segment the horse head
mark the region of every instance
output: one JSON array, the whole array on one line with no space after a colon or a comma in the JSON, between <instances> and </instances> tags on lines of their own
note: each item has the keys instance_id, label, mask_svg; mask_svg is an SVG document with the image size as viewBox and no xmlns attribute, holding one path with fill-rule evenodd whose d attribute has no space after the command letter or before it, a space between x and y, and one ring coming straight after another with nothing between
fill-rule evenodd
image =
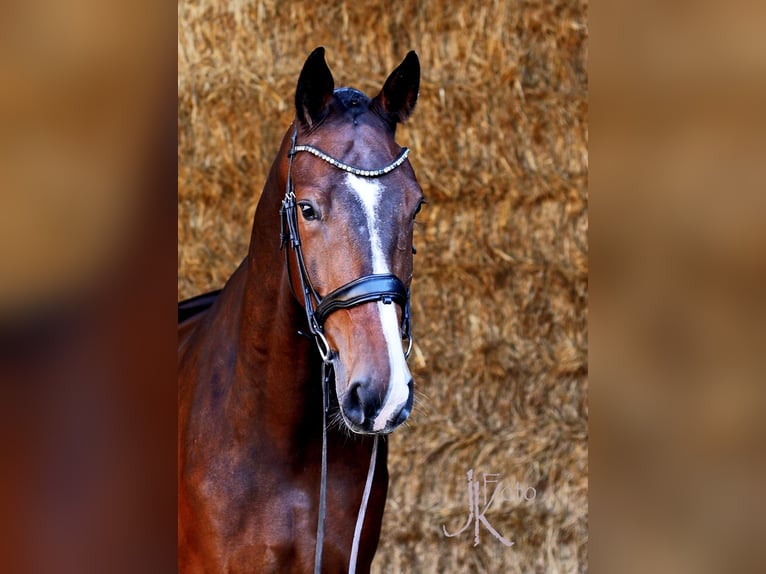
<instances>
[{"instance_id":1,"label":"horse head","mask_svg":"<svg viewBox=\"0 0 766 574\"><path fill-rule=\"evenodd\" d=\"M296 116L286 180L294 207L293 225L300 244L300 256L288 259L291 286L310 318L320 333L327 361L335 371L335 390L343 420L351 431L364 434L387 434L407 419L413 403L413 384L402 339L409 327L409 291L413 270L413 229L415 217L423 202L423 194L404 150L394 141L397 124L406 121L414 109L419 89L420 69L417 55L411 51L385 82L380 92L373 99L353 88L334 88L334 79L324 59L324 48L318 48L309 56L301 72L295 95Z\"/></svg>"}]
</instances>

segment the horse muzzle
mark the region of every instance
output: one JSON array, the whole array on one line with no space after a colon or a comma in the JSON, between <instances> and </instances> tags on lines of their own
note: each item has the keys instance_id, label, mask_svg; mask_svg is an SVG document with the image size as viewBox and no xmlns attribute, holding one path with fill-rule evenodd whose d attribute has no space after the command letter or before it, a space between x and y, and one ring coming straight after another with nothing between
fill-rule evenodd
<instances>
[{"instance_id":1,"label":"horse muzzle","mask_svg":"<svg viewBox=\"0 0 766 574\"><path fill-rule=\"evenodd\" d=\"M391 432L408 418L413 406L413 381L402 344L399 315L397 305L378 300L356 306L341 314L330 317L327 327L337 352L332 356L335 375L335 388L339 406L345 423L353 432L367 434L385 434Z\"/></svg>"},{"instance_id":2,"label":"horse muzzle","mask_svg":"<svg viewBox=\"0 0 766 574\"><path fill-rule=\"evenodd\" d=\"M340 407L345 423L352 432L359 434L389 434L405 421L409 417L413 404L413 382L410 377L403 389L389 387L389 392L381 401L381 394L373 383L363 380L356 380L351 383L340 401Z\"/></svg>"}]
</instances>

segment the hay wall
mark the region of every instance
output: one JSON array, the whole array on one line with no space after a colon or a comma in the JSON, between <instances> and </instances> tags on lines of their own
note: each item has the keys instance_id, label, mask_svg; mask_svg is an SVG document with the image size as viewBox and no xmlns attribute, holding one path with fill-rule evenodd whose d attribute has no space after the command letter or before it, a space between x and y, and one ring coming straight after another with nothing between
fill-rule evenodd
<instances>
[{"instance_id":1,"label":"hay wall","mask_svg":"<svg viewBox=\"0 0 766 574\"><path fill-rule=\"evenodd\" d=\"M324 44L337 85L350 85L373 95L409 49L418 50L423 72L420 100L412 120L400 129L398 140L412 149L411 160L429 202L419 217L412 302L416 345L411 362L419 396L410 424L390 437L391 488L374 572L587 572L587 108L587 18L585 1L447 2L442 0L352 3L180 0L178 6L178 79L179 299L221 286L245 254L256 203L282 134L291 120L294 91L301 65L312 48ZM455 532L467 519L466 471L473 468L484 492L484 473L501 482L502 493L485 515L491 526L516 544L507 549L480 523L480 544L474 547L473 524L458 537L445 538L442 525ZM487 481L488 494L497 485Z\"/></svg>"}]
</instances>

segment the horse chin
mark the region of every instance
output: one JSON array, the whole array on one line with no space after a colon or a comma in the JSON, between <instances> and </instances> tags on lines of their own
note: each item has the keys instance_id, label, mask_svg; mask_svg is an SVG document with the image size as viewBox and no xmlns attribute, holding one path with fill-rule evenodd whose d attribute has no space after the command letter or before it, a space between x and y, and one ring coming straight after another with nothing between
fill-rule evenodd
<instances>
[{"instance_id":1,"label":"horse chin","mask_svg":"<svg viewBox=\"0 0 766 574\"><path fill-rule=\"evenodd\" d=\"M365 421L365 423L361 425L354 423L347 418L341 409L341 411L345 425L353 434L362 435L367 435L371 436L376 435L387 435L393 432L400 425L388 423L383 429L377 430L372 430L372 423Z\"/></svg>"}]
</instances>

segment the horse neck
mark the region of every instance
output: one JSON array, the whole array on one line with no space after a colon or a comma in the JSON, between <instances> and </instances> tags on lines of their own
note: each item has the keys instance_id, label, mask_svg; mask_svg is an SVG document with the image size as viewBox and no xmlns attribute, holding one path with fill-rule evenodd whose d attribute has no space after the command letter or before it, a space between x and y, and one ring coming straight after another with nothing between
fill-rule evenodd
<instances>
[{"instance_id":1,"label":"horse neck","mask_svg":"<svg viewBox=\"0 0 766 574\"><path fill-rule=\"evenodd\" d=\"M316 407L321 403L321 375L312 341L299 334L298 330L307 330L304 311L298 304L289 285L285 262L285 255L280 246L280 225L279 210L284 192L285 166L279 159L273 165L257 207L248 256L242 270L245 274L239 330L238 367L233 392L237 395L232 402L243 406L247 412L243 424L252 425L253 415L264 421L258 427L274 433L273 440L284 441L285 448L294 448L297 437L305 436L307 423L322 414ZM287 148L284 141L278 158L285 158Z\"/></svg>"}]
</instances>

